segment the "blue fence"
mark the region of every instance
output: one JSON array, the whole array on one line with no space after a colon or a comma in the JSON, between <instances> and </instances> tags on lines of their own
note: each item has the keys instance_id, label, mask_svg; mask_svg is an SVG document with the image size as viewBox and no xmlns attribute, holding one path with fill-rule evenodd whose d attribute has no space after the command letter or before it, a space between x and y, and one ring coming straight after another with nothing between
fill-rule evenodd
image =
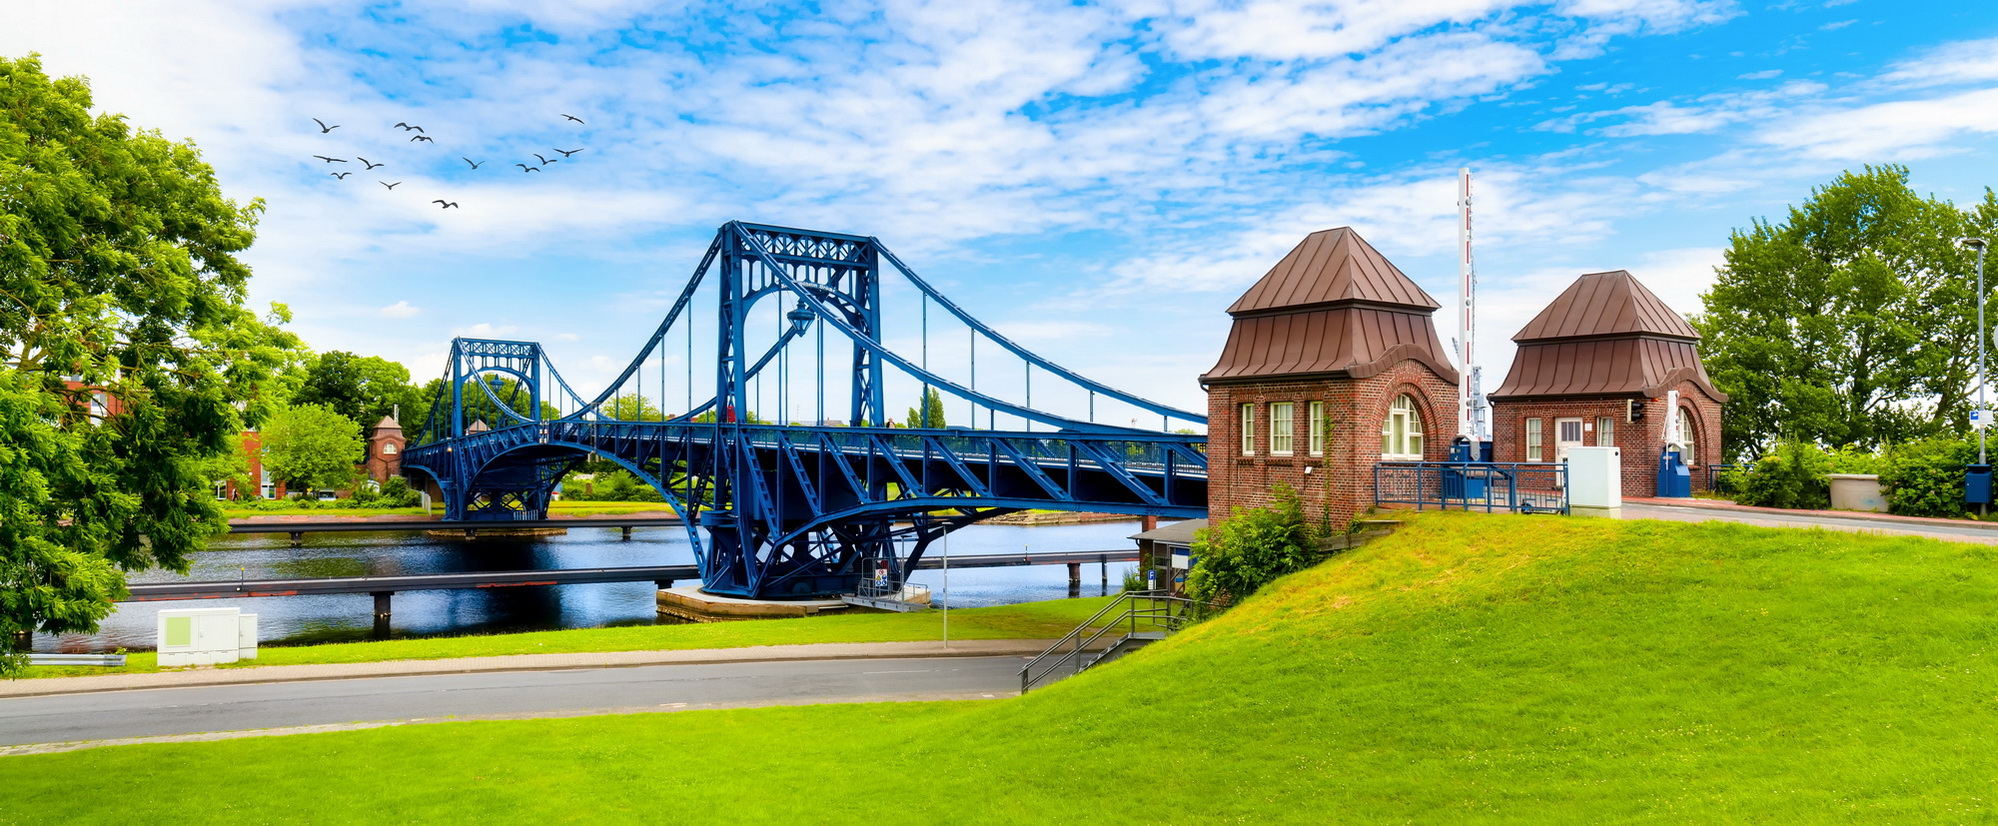
<instances>
[{"instance_id":1,"label":"blue fence","mask_svg":"<svg viewBox=\"0 0 1998 826\"><path fill-rule=\"evenodd\" d=\"M1569 513L1566 463L1483 463L1381 462L1374 467L1375 505L1408 505L1420 510L1429 508L1521 513Z\"/></svg>"}]
</instances>

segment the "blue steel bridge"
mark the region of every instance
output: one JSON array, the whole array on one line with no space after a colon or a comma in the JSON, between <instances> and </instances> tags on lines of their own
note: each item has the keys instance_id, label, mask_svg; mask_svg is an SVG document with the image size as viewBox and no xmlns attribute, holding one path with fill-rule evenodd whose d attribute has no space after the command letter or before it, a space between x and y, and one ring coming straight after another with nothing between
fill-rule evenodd
<instances>
[{"instance_id":1,"label":"blue steel bridge","mask_svg":"<svg viewBox=\"0 0 1998 826\"><path fill-rule=\"evenodd\" d=\"M664 319L617 378L592 399L574 392L537 342L454 339L444 377L449 387L403 456L404 473L441 491L446 520L544 519L553 490L566 473L592 457L611 460L657 490L685 522L706 592L757 598L822 596L853 592L858 579L886 565L900 582L946 533L982 519L1027 508L1185 517L1206 515L1206 436L1172 430L1205 426L1205 416L1169 407L1076 374L1003 337L949 300L873 238L734 222L722 226ZM906 388L917 419L889 427L898 416L885 397L891 384ZM937 408L967 412L969 426L939 426ZM883 296L920 307L888 307ZM827 419L829 402L844 421Z\"/></svg>"}]
</instances>

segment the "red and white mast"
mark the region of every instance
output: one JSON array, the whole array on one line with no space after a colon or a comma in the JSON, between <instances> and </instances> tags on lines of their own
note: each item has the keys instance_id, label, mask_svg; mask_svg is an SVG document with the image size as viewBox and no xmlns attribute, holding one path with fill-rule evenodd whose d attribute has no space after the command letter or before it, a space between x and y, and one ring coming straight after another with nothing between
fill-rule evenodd
<instances>
[{"instance_id":1,"label":"red and white mast","mask_svg":"<svg viewBox=\"0 0 1998 826\"><path fill-rule=\"evenodd\" d=\"M1459 169L1459 221L1460 287L1458 314L1457 346L1460 370L1458 410L1458 434L1469 437L1474 443L1490 440L1485 414L1486 403L1481 390L1481 368L1476 365L1474 354L1476 279L1472 256L1471 173L1468 167Z\"/></svg>"}]
</instances>

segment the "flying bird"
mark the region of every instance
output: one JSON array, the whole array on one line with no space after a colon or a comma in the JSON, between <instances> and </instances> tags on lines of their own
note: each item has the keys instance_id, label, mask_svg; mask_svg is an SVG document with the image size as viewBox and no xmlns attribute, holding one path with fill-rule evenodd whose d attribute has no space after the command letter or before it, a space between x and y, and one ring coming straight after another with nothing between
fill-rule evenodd
<instances>
[{"instance_id":1,"label":"flying bird","mask_svg":"<svg viewBox=\"0 0 1998 826\"><path fill-rule=\"evenodd\" d=\"M352 174L351 172L337 172L335 173L328 173L337 179L344 180L344 178Z\"/></svg>"},{"instance_id":2,"label":"flying bird","mask_svg":"<svg viewBox=\"0 0 1998 826\"><path fill-rule=\"evenodd\" d=\"M411 142L434 142L434 140L424 135L418 135L411 138Z\"/></svg>"},{"instance_id":3,"label":"flying bird","mask_svg":"<svg viewBox=\"0 0 1998 826\"><path fill-rule=\"evenodd\" d=\"M395 127L401 128L405 131L416 131L420 133L424 132L423 127L409 124L402 122L398 122Z\"/></svg>"},{"instance_id":4,"label":"flying bird","mask_svg":"<svg viewBox=\"0 0 1998 826\"><path fill-rule=\"evenodd\" d=\"M314 155L313 157L330 163L335 162L347 162L347 159L341 159L324 156Z\"/></svg>"},{"instance_id":5,"label":"flying bird","mask_svg":"<svg viewBox=\"0 0 1998 826\"><path fill-rule=\"evenodd\" d=\"M552 150L560 153L566 158L585 150L581 147L577 150L562 150L558 148Z\"/></svg>"},{"instance_id":6,"label":"flying bird","mask_svg":"<svg viewBox=\"0 0 1998 826\"><path fill-rule=\"evenodd\" d=\"M431 202L441 205L441 208L447 209L450 208L455 208L459 206L457 202L448 202L438 199Z\"/></svg>"},{"instance_id":7,"label":"flying bird","mask_svg":"<svg viewBox=\"0 0 1998 826\"><path fill-rule=\"evenodd\" d=\"M390 183L377 181L390 190L391 190L403 182Z\"/></svg>"},{"instance_id":8,"label":"flying bird","mask_svg":"<svg viewBox=\"0 0 1998 826\"><path fill-rule=\"evenodd\" d=\"M544 165L554 162L537 153L531 153Z\"/></svg>"},{"instance_id":9,"label":"flying bird","mask_svg":"<svg viewBox=\"0 0 1998 826\"><path fill-rule=\"evenodd\" d=\"M371 170L378 167L385 166L385 163L373 163L362 157L357 156L357 160L358 160L366 164L366 170Z\"/></svg>"},{"instance_id":10,"label":"flying bird","mask_svg":"<svg viewBox=\"0 0 1998 826\"><path fill-rule=\"evenodd\" d=\"M516 166L522 168L524 172L540 171L538 167L532 167L528 166L523 163L517 163Z\"/></svg>"},{"instance_id":11,"label":"flying bird","mask_svg":"<svg viewBox=\"0 0 1998 826\"><path fill-rule=\"evenodd\" d=\"M333 125L329 126L322 121L316 118L311 118L320 126L322 134L328 133L334 129L339 128L340 125Z\"/></svg>"},{"instance_id":12,"label":"flying bird","mask_svg":"<svg viewBox=\"0 0 1998 826\"><path fill-rule=\"evenodd\" d=\"M484 162L474 162L467 158L460 158L470 165L472 169L476 170Z\"/></svg>"},{"instance_id":13,"label":"flying bird","mask_svg":"<svg viewBox=\"0 0 1998 826\"><path fill-rule=\"evenodd\" d=\"M580 124L585 122L581 119L572 115L564 114L562 116L568 120L576 122Z\"/></svg>"}]
</instances>

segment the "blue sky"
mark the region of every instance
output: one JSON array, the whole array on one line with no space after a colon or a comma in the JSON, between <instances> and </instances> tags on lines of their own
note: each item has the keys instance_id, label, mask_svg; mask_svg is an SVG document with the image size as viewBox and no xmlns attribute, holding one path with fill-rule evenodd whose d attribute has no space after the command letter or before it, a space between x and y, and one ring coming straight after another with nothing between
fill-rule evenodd
<instances>
[{"instance_id":1,"label":"blue sky","mask_svg":"<svg viewBox=\"0 0 1998 826\"><path fill-rule=\"evenodd\" d=\"M1842 171L1870 163L1906 163L1918 189L1964 203L1998 180L1998 7L1940 0L1434 0L1034 2L658 3L612 0L397 3L14 0L0 54L41 53L50 72L90 76L101 108L200 145L230 195L269 204L254 250L255 300L287 302L311 345L400 359L421 379L437 374L454 333L542 340L572 382L594 390L633 355L721 222L739 219L874 235L984 321L1075 370L1163 401L1204 410L1196 377L1213 363L1228 329L1224 308L1308 231L1350 224L1443 302L1455 295L1455 172L1474 169L1482 309L1479 348L1493 389L1511 360L1508 338L1577 274L1628 268L1678 310L1694 313L1731 229L1781 212ZM510 165L581 146L586 151L532 174ZM310 158L366 156L389 166L370 172ZM410 144L396 121L423 124L435 145ZM343 126L322 136L311 117Z\"/></svg>"}]
</instances>

